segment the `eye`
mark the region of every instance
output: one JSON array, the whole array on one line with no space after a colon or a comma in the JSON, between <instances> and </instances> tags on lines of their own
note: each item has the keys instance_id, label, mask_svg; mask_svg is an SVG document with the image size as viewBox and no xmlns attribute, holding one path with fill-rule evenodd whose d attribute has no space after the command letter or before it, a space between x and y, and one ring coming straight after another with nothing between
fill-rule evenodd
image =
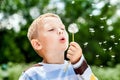
<instances>
[{"instance_id":1,"label":"eye","mask_svg":"<svg viewBox=\"0 0 120 80\"><path fill-rule=\"evenodd\" d=\"M49 31L54 31L53 27L52 29L47 30Z\"/></svg>"},{"instance_id":2,"label":"eye","mask_svg":"<svg viewBox=\"0 0 120 80\"><path fill-rule=\"evenodd\" d=\"M65 30L65 28L61 28L61 30Z\"/></svg>"}]
</instances>

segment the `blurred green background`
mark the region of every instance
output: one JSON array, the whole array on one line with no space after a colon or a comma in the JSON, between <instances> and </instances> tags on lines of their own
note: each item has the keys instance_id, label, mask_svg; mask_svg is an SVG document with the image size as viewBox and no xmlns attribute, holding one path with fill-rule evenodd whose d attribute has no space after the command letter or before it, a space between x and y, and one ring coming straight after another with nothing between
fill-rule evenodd
<instances>
[{"instance_id":1,"label":"blurred green background","mask_svg":"<svg viewBox=\"0 0 120 80\"><path fill-rule=\"evenodd\" d=\"M75 34L75 41L79 43L83 50L83 53L89 65L91 65L92 69L95 74L99 79L100 80L120 80L120 55L119 57L120 49L120 0L0 0L0 80L17 80L20 75L24 69L33 64L42 60L42 58L37 55L34 51L29 42L26 35L27 34L27 30L32 21L40 15L44 13L51 12L59 15L61 18L67 29L71 23L76 23L79 29L79 32ZM71 41L71 34L69 34L69 41Z\"/></svg>"}]
</instances>

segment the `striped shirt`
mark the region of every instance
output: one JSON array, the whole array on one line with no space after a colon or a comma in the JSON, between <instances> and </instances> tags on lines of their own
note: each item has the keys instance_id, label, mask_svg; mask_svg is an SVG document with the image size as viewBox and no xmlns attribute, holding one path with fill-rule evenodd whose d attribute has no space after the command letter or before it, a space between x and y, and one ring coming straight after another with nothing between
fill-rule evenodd
<instances>
[{"instance_id":1,"label":"striped shirt","mask_svg":"<svg viewBox=\"0 0 120 80\"><path fill-rule=\"evenodd\" d=\"M19 79L20 80L97 80L97 78L93 75L91 70L89 66L88 67L84 72L82 75L78 74L76 74L74 69L79 63L79 67L83 58L83 60L84 60L83 56L78 63L73 66L71 63L70 65L67 60L66 62L65 60L64 64L54 64L38 63L39 64L42 66L38 66L32 67L26 71L22 73L22 74ZM68 63L69 65L66 71L65 70L67 64L68 66Z\"/></svg>"}]
</instances>

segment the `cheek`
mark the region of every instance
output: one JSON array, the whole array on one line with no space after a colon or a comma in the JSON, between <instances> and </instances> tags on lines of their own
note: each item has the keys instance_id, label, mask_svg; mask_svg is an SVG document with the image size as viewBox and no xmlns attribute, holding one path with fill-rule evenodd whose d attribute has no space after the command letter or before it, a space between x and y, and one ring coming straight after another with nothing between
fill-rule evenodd
<instances>
[{"instance_id":1,"label":"cheek","mask_svg":"<svg viewBox=\"0 0 120 80\"><path fill-rule=\"evenodd\" d=\"M48 42L46 35L43 35L39 36L40 43L42 44L42 46L48 45L46 44L48 43L47 40Z\"/></svg>"},{"instance_id":2,"label":"cheek","mask_svg":"<svg viewBox=\"0 0 120 80\"><path fill-rule=\"evenodd\" d=\"M50 35L44 35L42 39L43 44L45 44L45 46L53 45L51 44L55 41L54 36Z\"/></svg>"},{"instance_id":3,"label":"cheek","mask_svg":"<svg viewBox=\"0 0 120 80\"><path fill-rule=\"evenodd\" d=\"M69 37L67 31L65 34L67 40L69 40Z\"/></svg>"}]
</instances>

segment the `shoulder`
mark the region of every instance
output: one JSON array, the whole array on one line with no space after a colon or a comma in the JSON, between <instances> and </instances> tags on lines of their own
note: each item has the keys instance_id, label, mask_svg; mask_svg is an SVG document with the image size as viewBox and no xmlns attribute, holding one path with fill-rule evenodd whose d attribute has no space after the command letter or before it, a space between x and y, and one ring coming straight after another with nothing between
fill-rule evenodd
<instances>
[{"instance_id":1,"label":"shoulder","mask_svg":"<svg viewBox=\"0 0 120 80\"><path fill-rule=\"evenodd\" d=\"M31 75L37 73L38 70L42 70L42 66L44 65L39 64L35 64L31 66L23 71L23 74Z\"/></svg>"},{"instance_id":2,"label":"shoulder","mask_svg":"<svg viewBox=\"0 0 120 80\"><path fill-rule=\"evenodd\" d=\"M40 64L36 64L32 65L32 66L28 68L23 71L21 76L20 76L19 80L30 80L31 78L36 78L36 76L41 75L43 72L44 71L42 65ZM33 80L34 80L35 79L33 79Z\"/></svg>"},{"instance_id":3,"label":"shoulder","mask_svg":"<svg viewBox=\"0 0 120 80\"><path fill-rule=\"evenodd\" d=\"M19 80L29 80L29 78L34 77L35 74L42 74L42 65L40 64L36 64L32 65L32 66L28 68L23 71L21 76L20 76Z\"/></svg>"},{"instance_id":4,"label":"shoulder","mask_svg":"<svg viewBox=\"0 0 120 80\"><path fill-rule=\"evenodd\" d=\"M42 67L44 65L37 63L39 64L35 64L31 66L23 71L24 73L34 71L37 69Z\"/></svg>"}]
</instances>

